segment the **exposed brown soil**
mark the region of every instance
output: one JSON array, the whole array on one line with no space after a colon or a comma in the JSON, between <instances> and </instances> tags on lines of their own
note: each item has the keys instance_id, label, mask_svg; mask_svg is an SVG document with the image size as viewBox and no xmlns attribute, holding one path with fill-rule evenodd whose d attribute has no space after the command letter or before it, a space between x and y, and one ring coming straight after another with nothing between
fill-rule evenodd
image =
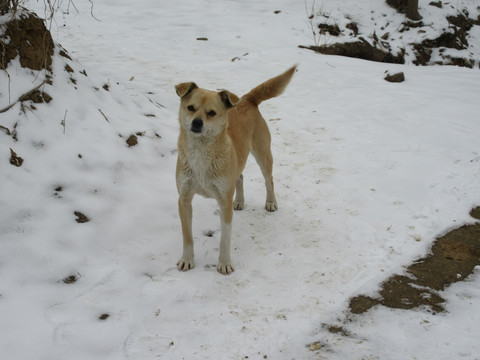
<instances>
[{"instance_id":1,"label":"exposed brown soil","mask_svg":"<svg viewBox=\"0 0 480 360\"><path fill-rule=\"evenodd\" d=\"M320 33L320 34L324 34L328 33L333 36L339 36L341 32L341 31L338 25L332 25L321 23L323 24L319 24L318 26Z\"/></svg>"},{"instance_id":2,"label":"exposed brown soil","mask_svg":"<svg viewBox=\"0 0 480 360\"><path fill-rule=\"evenodd\" d=\"M407 0L386 0L386 3L390 6L397 10L397 11L401 13L405 13L407 9Z\"/></svg>"},{"instance_id":3,"label":"exposed brown soil","mask_svg":"<svg viewBox=\"0 0 480 360\"><path fill-rule=\"evenodd\" d=\"M48 94L37 89L36 90L29 92L25 94L19 98L19 101L25 101L29 100L33 102L34 103L49 103L52 99L52 97Z\"/></svg>"},{"instance_id":4,"label":"exposed brown soil","mask_svg":"<svg viewBox=\"0 0 480 360\"><path fill-rule=\"evenodd\" d=\"M392 276L383 283L378 297L371 297L363 295L356 296L350 300L349 307L350 313L360 315L366 312L375 306L385 306L391 308L407 310L422 307L434 313L444 312L446 304L440 292L453 283L463 280L471 274L476 266L480 264L480 221L472 225L465 225L451 231L436 240L431 249L431 254L416 261L406 269L405 274ZM336 325L322 324L322 328L330 333L346 337L352 336L348 329L348 323L356 320L348 315L341 323ZM311 351L331 351L329 342L318 341L306 346ZM474 218L480 220L480 206L471 210L470 215Z\"/></svg>"},{"instance_id":5,"label":"exposed brown soil","mask_svg":"<svg viewBox=\"0 0 480 360\"><path fill-rule=\"evenodd\" d=\"M403 54L395 55L375 47L368 42L362 39L363 40L346 43L336 43L331 45L311 46L300 46L300 48L304 48L312 50L316 52L328 55L336 55L356 58L378 62L404 64L405 62Z\"/></svg>"},{"instance_id":6,"label":"exposed brown soil","mask_svg":"<svg viewBox=\"0 0 480 360\"><path fill-rule=\"evenodd\" d=\"M415 64L418 65L426 65L430 60L433 49L440 48L450 48L460 50L468 48L469 44L467 39L468 33L474 25L480 25L480 20L469 19L465 14L458 14L460 15L446 17L454 32L445 32L437 38L432 40L428 39L414 45L414 49L416 57ZM457 58L449 58L450 62L447 61L447 64L472 68L475 62L471 59Z\"/></svg>"},{"instance_id":7,"label":"exposed brown soil","mask_svg":"<svg viewBox=\"0 0 480 360\"><path fill-rule=\"evenodd\" d=\"M77 223L85 223L90 221L90 220L86 215L81 212L77 211L75 211L74 214L77 217L76 220Z\"/></svg>"},{"instance_id":8,"label":"exposed brown soil","mask_svg":"<svg viewBox=\"0 0 480 360\"><path fill-rule=\"evenodd\" d=\"M318 24L319 34L328 34L336 36L349 30L354 31L350 33L352 40L348 42L316 46L298 46L326 55L337 55L379 62L405 64L406 47L402 49L395 54L390 51L391 47L389 40L391 33L385 33L379 38L376 33L370 34L362 34L358 38L359 32L358 26L354 23L347 24L345 29L339 28L339 25ZM417 65L427 65L432 64L431 60L434 49L439 49L440 59L435 63L439 65L452 65L472 68L478 59L453 57L443 54L447 48L462 50L469 48L468 37L473 26L480 26L480 16L475 19L469 16L468 11L464 10L457 15L445 17L450 27L435 39L427 39L405 45L415 57L413 63ZM420 21L405 20L398 32L403 33L411 29L417 29L418 33L425 32L423 28L429 26ZM405 13L407 0L388 0L387 3L401 12ZM371 38L370 42L364 39ZM432 6L438 6L435 2Z\"/></svg>"},{"instance_id":9,"label":"exposed brown soil","mask_svg":"<svg viewBox=\"0 0 480 360\"><path fill-rule=\"evenodd\" d=\"M23 13L18 20L14 19L5 24L6 29L4 34L0 36L0 67L5 70L11 60L19 56L21 66L35 70L51 69L52 57L54 50L54 44L50 33L45 26L44 21L32 13Z\"/></svg>"},{"instance_id":10,"label":"exposed brown soil","mask_svg":"<svg viewBox=\"0 0 480 360\"><path fill-rule=\"evenodd\" d=\"M68 284L72 284L76 283L78 279L76 275L71 275L67 277L62 280L63 283Z\"/></svg>"},{"instance_id":11,"label":"exposed brown soil","mask_svg":"<svg viewBox=\"0 0 480 360\"><path fill-rule=\"evenodd\" d=\"M397 10L398 12L406 14L407 17L413 20L419 20L422 18L418 12L418 0L416 2L416 6L413 6L415 2L416 1L408 0L386 0L386 3L390 6Z\"/></svg>"},{"instance_id":12,"label":"exposed brown soil","mask_svg":"<svg viewBox=\"0 0 480 360\"><path fill-rule=\"evenodd\" d=\"M358 314L364 313L374 306L379 305L401 309L410 309L425 306L436 312L445 312L444 301L439 292L453 283L463 280L473 272L475 266L480 265L480 223L470 225L465 225L449 232L435 241L431 249L431 254L416 261L407 268L405 275L394 275L384 282L378 297L374 298L362 295L352 298L349 305L351 313ZM480 220L480 206L471 211L471 216Z\"/></svg>"}]
</instances>

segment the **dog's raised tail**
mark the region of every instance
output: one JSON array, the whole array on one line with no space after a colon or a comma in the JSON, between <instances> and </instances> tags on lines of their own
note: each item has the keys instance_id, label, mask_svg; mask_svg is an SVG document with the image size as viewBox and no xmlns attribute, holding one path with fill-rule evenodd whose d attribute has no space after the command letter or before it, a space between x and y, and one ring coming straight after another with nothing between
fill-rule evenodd
<instances>
[{"instance_id":1,"label":"dog's raised tail","mask_svg":"<svg viewBox=\"0 0 480 360\"><path fill-rule=\"evenodd\" d=\"M257 105L264 101L277 96L281 95L289 83L295 72L298 65L295 65L289 69L285 72L264 82L253 89L248 93L242 97L242 98L251 102Z\"/></svg>"}]
</instances>

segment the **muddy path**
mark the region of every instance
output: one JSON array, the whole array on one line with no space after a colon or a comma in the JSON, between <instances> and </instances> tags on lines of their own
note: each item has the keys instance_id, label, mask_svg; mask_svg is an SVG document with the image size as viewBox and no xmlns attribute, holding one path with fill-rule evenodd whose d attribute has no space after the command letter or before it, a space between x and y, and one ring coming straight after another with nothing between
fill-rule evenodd
<instances>
[{"instance_id":1,"label":"muddy path","mask_svg":"<svg viewBox=\"0 0 480 360\"><path fill-rule=\"evenodd\" d=\"M415 261L400 274L395 274L383 282L376 297L361 295L356 296L350 299L348 307L345 312L345 318L336 324L322 324L322 328L332 334L338 335L347 339L353 336L348 329L348 324L364 314L374 307L382 306L394 309L411 310L420 308L433 314L448 312L448 304L442 296L442 291L452 284L464 280L474 272L475 267L480 265L480 221L472 224L465 225L450 231L437 239L433 244L428 255ZM321 351L328 351L329 344L319 341L308 345L309 349L314 352ZM480 206L471 210L470 215L475 219L480 220Z\"/></svg>"},{"instance_id":2,"label":"muddy path","mask_svg":"<svg viewBox=\"0 0 480 360\"><path fill-rule=\"evenodd\" d=\"M464 225L447 233L435 241L428 256L417 260L407 268L404 274L398 274L391 277L384 282L378 297L374 298L362 295L352 298L349 305L350 311L355 314L364 313L374 306L379 305L401 309L411 309L423 306L430 307L433 312L445 312L445 301L439 292L455 282L462 281L471 274L476 266L480 265L480 222L469 225ZM469 212L472 217L480 220L480 206Z\"/></svg>"}]
</instances>

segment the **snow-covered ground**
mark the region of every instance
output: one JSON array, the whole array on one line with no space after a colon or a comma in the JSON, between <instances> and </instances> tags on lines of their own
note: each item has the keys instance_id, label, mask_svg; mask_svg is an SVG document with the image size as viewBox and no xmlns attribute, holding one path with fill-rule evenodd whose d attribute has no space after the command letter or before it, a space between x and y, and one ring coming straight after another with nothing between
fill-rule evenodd
<instances>
[{"instance_id":1,"label":"snow-covered ground","mask_svg":"<svg viewBox=\"0 0 480 360\"><path fill-rule=\"evenodd\" d=\"M54 99L22 114L19 104L0 115L0 125L17 131L18 142L0 130L0 359L44 359L334 359L480 359L480 271L442 292L447 312L435 315L423 308L407 311L378 307L356 317L347 312L350 297L360 294L375 294L381 282L427 252L436 237L461 224L474 222L467 213L480 202L480 71L462 68L401 66L319 55L296 46L314 43L304 0L199 1L107 0L82 1L64 2L51 25L53 39L67 49L74 61L54 55L54 85L41 88ZM215 202L198 197L194 202L194 233L196 244L196 269L180 273L174 265L181 254L181 235L174 178L175 173L178 99L172 86L188 80L210 89L226 88L239 95L296 63L301 66L284 94L260 106L272 132L278 212L265 213L263 177L254 161L249 161L244 173L246 209L235 213L232 240L233 275L223 276L216 271L220 226ZM43 79L14 61L0 76L0 110ZM374 4L370 1L324 2L320 5L365 15ZM404 71L406 82L396 85L383 80L385 71ZM330 333L324 324L341 324L350 336ZM10 165L10 147L25 160L20 168ZM76 223L76 210L91 218L88 223ZM29 6L43 16L43 2L32 2ZM129 148L125 140L137 133L138 144ZM324 347L314 352L306 345L318 342ZM67 63L74 73L64 70Z\"/></svg>"}]
</instances>

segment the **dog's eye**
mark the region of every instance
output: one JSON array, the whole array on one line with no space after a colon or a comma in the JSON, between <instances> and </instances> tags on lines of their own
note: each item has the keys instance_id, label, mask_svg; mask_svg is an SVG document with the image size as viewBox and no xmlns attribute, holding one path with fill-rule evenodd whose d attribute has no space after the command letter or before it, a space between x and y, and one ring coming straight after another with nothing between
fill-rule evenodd
<instances>
[{"instance_id":1,"label":"dog's eye","mask_svg":"<svg viewBox=\"0 0 480 360\"><path fill-rule=\"evenodd\" d=\"M195 107L192 105L190 105L187 107L188 111L193 112L195 111Z\"/></svg>"},{"instance_id":2,"label":"dog's eye","mask_svg":"<svg viewBox=\"0 0 480 360\"><path fill-rule=\"evenodd\" d=\"M206 114L210 117L212 117L216 115L216 112L213 110L210 111Z\"/></svg>"}]
</instances>

